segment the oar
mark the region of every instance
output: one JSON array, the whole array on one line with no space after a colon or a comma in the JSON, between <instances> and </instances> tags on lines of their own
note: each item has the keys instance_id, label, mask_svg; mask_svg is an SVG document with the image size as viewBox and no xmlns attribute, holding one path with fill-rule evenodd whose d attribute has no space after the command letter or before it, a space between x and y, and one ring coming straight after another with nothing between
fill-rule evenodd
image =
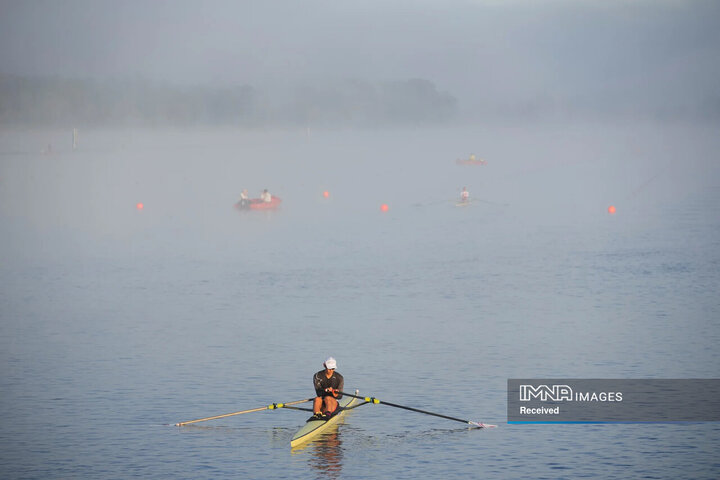
<instances>
[{"instance_id":1,"label":"oar","mask_svg":"<svg viewBox=\"0 0 720 480\"><path fill-rule=\"evenodd\" d=\"M363 397L348 393L340 392L343 395L348 395L348 396L364 400L369 403L382 404L398 408L416 412L434 416L467 424L480 428L489 428L496 427L496 425L492 425L480 423L448 416L419 409L411 407L396 404L380 400L373 397Z\"/></svg>"},{"instance_id":2,"label":"oar","mask_svg":"<svg viewBox=\"0 0 720 480\"><path fill-rule=\"evenodd\" d=\"M311 398L291 402L283 403L274 403L270 405L242 411L219 415L188 421L176 423L175 426L182 426L194 423L233 416L242 414L249 413L266 410L270 410L282 408L291 405L293 405L311 401L315 399Z\"/></svg>"}]
</instances>

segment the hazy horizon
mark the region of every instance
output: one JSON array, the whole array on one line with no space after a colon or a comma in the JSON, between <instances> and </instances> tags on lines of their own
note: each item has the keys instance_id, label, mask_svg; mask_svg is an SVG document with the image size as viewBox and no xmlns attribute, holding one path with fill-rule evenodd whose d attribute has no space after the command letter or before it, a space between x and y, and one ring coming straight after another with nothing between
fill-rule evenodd
<instances>
[{"instance_id":1,"label":"hazy horizon","mask_svg":"<svg viewBox=\"0 0 720 480\"><path fill-rule=\"evenodd\" d=\"M314 86L332 101L328 86L355 81L374 85L420 79L432 83L439 93L457 98L458 110L466 116L478 110L529 112L546 110L615 113L649 112L669 116L691 113L716 119L720 108L720 3L708 1L569 2L565 1L531 2L526 1L372 2L359 5L319 1L303 2L240 3L227 1L121 2L74 0L63 2L21 2L4 0L0 4L0 74L28 77L56 77L97 81L138 80L181 87L202 85L217 88L248 85L277 97L296 95L297 87Z\"/></svg>"}]
</instances>

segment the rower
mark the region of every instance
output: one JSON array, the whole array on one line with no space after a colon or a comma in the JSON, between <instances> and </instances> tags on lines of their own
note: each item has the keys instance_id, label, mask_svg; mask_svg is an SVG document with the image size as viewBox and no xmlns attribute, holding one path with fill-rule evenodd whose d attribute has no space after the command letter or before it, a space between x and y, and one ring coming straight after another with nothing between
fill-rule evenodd
<instances>
[{"instance_id":1,"label":"rower","mask_svg":"<svg viewBox=\"0 0 720 480\"><path fill-rule=\"evenodd\" d=\"M239 202L240 208L248 208L250 203L250 201L247 189L243 189L240 195L240 198Z\"/></svg>"},{"instance_id":2,"label":"rower","mask_svg":"<svg viewBox=\"0 0 720 480\"><path fill-rule=\"evenodd\" d=\"M461 194L461 200L460 198L461 203L465 203L469 202L469 193L466 188L467 187L463 187Z\"/></svg>"},{"instance_id":3,"label":"rower","mask_svg":"<svg viewBox=\"0 0 720 480\"><path fill-rule=\"evenodd\" d=\"M316 393L313 406L314 418L321 419L326 419L335 414L338 407L338 399L342 398L342 391L344 387L344 379L342 375L335 371L336 367L336 360L332 357L328 357L324 363L324 369L316 373L313 378L313 382Z\"/></svg>"},{"instance_id":4,"label":"rower","mask_svg":"<svg viewBox=\"0 0 720 480\"><path fill-rule=\"evenodd\" d=\"M266 188L260 196L261 200L264 202L269 203L272 201L272 197L270 193L269 193L267 189Z\"/></svg>"}]
</instances>

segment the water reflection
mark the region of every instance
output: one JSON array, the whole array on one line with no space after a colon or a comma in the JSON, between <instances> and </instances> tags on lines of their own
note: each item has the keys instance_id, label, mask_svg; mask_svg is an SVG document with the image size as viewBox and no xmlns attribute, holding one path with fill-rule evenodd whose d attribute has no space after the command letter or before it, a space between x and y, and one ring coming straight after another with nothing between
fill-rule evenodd
<instances>
[{"instance_id":1,"label":"water reflection","mask_svg":"<svg viewBox=\"0 0 720 480\"><path fill-rule=\"evenodd\" d=\"M308 463L312 470L317 472L317 478L339 478L342 471L342 461L343 457L342 440L338 430L339 425L334 425L315 441L293 448L291 453L296 454L302 451L308 455Z\"/></svg>"}]
</instances>

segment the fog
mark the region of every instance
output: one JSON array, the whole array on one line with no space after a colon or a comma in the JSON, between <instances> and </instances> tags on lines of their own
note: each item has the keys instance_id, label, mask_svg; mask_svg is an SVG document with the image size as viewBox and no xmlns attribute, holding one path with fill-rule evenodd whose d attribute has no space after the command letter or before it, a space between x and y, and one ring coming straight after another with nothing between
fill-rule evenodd
<instances>
[{"instance_id":1,"label":"fog","mask_svg":"<svg viewBox=\"0 0 720 480\"><path fill-rule=\"evenodd\" d=\"M636 215L669 204L719 180L712 159L717 146L712 134L720 117L720 7L713 1L564 2L496 1L305 2L0 1L0 97L2 212L14 225L5 227L9 252L53 251L63 245L93 247L99 256L150 249L196 248L248 237L278 227L277 235L321 235L332 225L344 224L350 237L375 221L380 203L392 205L388 217L423 226L465 186L495 214L521 222L585 221L615 203L630 202ZM232 206L243 187L256 196L265 187L284 199L282 223L246 215L239 224ZM460 169L453 161L475 154L490 161L486 167ZM77 150L71 148L72 129L80 129ZM134 206L140 201L147 206L141 213Z\"/></svg>"},{"instance_id":2,"label":"fog","mask_svg":"<svg viewBox=\"0 0 720 480\"><path fill-rule=\"evenodd\" d=\"M609 221L650 231L679 218L672 211L711 188L717 188L720 172L713 154L720 146L714 126L681 126L584 124L577 126L426 128L358 131L300 130L239 132L235 129L80 130L78 150L71 151L68 131L42 130L5 132L0 138L4 146L17 144L16 153L3 155L0 196L3 238L2 251L7 262L77 261L182 258L235 260L242 269L262 262L280 267L301 257L311 265L341 265L366 249L375 250L389 262L401 261L420 244L413 259L436 258L453 239L494 239L506 246L525 241L535 231L550 228L595 231ZM256 198L265 187L284 200L279 210L270 212L239 212L233 206L244 187ZM489 162L484 166L457 166L454 159L468 156L473 151ZM463 186L469 187L474 203L468 210L453 207ZM32 144L42 149L45 141L56 145L51 155L18 150ZM699 211L710 222L715 210L708 204ZM612 217L605 212L609 205L617 206L618 214ZM379 211L382 204L389 205L388 213Z\"/></svg>"},{"instance_id":3,"label":"fog","mask_svg":"<svg viewBox=\"0 0 720 480\"><path fill-rule=\"evenodd\" d=\"M720 54L720 6L714 1L641 0L628 2L451 0L446 2L414 1L348 3L323 1L234 2L230 1L118 2L85 0L22 2L0 1L0 73L24 78L82 79L94 88L110 81L148 82L159 88L194 86L221 88L248 87L276 107L304 101L327 106L357 93L357 83L371 89L419 78L438 90L438 95L456 99L455 116L463 120L495 121L509 115L513 120L552 116L573 119L590 116L640 115L663 118L717 119L720 111ZM160 94L153 89L140 104ZM14 120L4 112L3 122ZM358 95L359 104L368 98ZM7 91L3 103L7 109Z\"/></svg>"}]
</instances>

